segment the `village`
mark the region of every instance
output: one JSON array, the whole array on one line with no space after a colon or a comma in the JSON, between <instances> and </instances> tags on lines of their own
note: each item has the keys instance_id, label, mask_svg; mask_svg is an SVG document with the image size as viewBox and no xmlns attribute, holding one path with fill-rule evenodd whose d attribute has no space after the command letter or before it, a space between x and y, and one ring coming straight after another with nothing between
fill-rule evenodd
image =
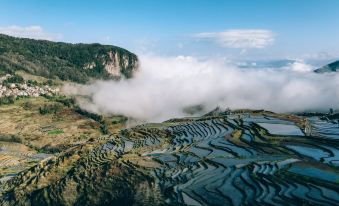
<instances>
[{"instance_id":1,"label":"village","mask_svg":"<svg viewBox=\"0 0 339 206\"><path fill-rule=\"evenodd\" d=\"M8 83L4 84L5 81L13 76L14 75L8 74L5 75L0 77L0 98L5 97L15 97L13 98L20 97L36 97L40 96L45 95L51 96L56 94L59 92L59 88L53 88L48 85L43 85L42 87L35 85L30 85L25 82L23 83Z\"/></svg>"}]
</instances>

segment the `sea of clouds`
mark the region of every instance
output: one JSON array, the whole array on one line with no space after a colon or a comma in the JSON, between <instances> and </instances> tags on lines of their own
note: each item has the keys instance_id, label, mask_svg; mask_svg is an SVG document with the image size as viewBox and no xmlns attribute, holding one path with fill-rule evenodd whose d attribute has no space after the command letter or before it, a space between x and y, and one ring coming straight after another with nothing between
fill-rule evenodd
<instances>
[{"instance_id":1,"label":"sea of clouds","mask_svg":"<svg viewBox=\"0 0 339 206\"><path fill-rule=\"evenodd\" d=\"M187 116L183 109L193 106L201 105L203 109L201 114L212 110L218 106L222 108L241 109L263 109L278 112L300 112L308 110L319 110L326 111L330 108L339 109L339 74L317 74L313 72L313 68L302 61L296 61L281 69L270 68L254 69L249 68L241 69L231 62L218 59L200 60L194 57L181 56L175 57L168 57L152 55L139 55L140 65L139 70L132 79L125 79L118 81L98 81L85 85L66 85L63 89L67 94L87 96L89 98L79 98L78 102L84 109L94 112L106 114L119 114L142 120L158 122L172 118Z\"/></svg>"}]
</instances>

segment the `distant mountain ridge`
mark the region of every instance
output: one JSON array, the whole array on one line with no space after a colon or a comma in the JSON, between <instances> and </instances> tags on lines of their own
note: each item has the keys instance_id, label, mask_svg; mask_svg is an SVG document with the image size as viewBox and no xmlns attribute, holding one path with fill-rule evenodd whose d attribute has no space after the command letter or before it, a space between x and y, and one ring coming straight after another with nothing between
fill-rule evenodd
<instances>
[{"instance_id":1,"label":"distant mountain ridge","mask_svg":"<svg viewBox=\"0 0 339 206\"><path fill-rule=\"evenodd\" d=\"M339 71L339 60L334 62L333 62L329 64L318 69L314 70L314 72L318 73L322 73L335 72Z\"/></svg>"},{"instance_id":2,"label":"distant mountain ridge","mask_svg":"<svg viewBox=\"0 0 339 206\"><path fill-rule=\"evenodd\" d=\"M138 67L138 59L136 55L122 48L110 45L90 44L75 44L58 42L54 42L43 40L37 40L22 38L18 38L0 34L0 72L5 72L12 73L18 70L23 70L29 73L53 79L57 78L70 81L84 83L92 78L99 79L122 78L131 78Z\"/></svg>"}]
</instances>

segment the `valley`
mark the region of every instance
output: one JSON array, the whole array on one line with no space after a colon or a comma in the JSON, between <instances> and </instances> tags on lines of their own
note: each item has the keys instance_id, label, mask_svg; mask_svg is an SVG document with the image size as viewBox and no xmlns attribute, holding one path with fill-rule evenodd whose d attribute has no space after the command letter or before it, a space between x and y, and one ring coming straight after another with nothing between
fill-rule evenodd
<instances>
[{"instance_id":1,"label":"valley","mask_svg":"<svg viewBox=\"0 0 339 206\"><path fill-rule=\"evenodd\" d=\"M336 205L339 201L339 111L331 108L328 112L316 111L280 113L263 110L247 109L223 109L219 107L205 114L201 114L205 107L199 104L182 108L187 116L154 123L125 115L121 112L114 113L103 109L95 113L92 107L81 105L80 99L86 99L93 102L99 100L94 98L99 89L91 91L92 96L81 94L70 95L65 90L65 85L82 83L85 89L94 81L101 83L106 81L115 86L128 85L138 70L138 58L134 54L118 47L95 44L73 44L23 39L0 35L0 68L0 205L8 206L16 205L198 205ZM124 98L119 103L114 99L100 99L107 105L117 103L134 110ZM150 104L146 109L157 103L157 98L163 97L156 94L156 99L145 99ZM323 75L313 71L311 75ZM164 106L163 110L172 110ZM133 101L140 101L136 97Z\"/></svg>"}]
</instances>

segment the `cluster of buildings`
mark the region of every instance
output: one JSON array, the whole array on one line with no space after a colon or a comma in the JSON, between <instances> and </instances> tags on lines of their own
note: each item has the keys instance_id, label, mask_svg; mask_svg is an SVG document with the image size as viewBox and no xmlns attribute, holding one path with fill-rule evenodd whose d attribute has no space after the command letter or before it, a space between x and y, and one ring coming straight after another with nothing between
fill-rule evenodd
<instances>
[{"instance_id":1,"label":"cluster of buildings","mask_svg":"<svg viewBox=\"0 0 339 206\"><path fill-rule=\"evenodd\" d=\"M36 86L29 86L25 83L21 84L13 83L8 84L10 85L4 85L3 82L7 79L11 77L10 73L5 75L5 76L0 77L0 98L3 97L7 97L14 96L12 97L24 96L28 96L37 97L43 95L53 95L59 92L59 88L51 88L51 87L47 85L42 87Z\"/></svg>"}]
</instances>

